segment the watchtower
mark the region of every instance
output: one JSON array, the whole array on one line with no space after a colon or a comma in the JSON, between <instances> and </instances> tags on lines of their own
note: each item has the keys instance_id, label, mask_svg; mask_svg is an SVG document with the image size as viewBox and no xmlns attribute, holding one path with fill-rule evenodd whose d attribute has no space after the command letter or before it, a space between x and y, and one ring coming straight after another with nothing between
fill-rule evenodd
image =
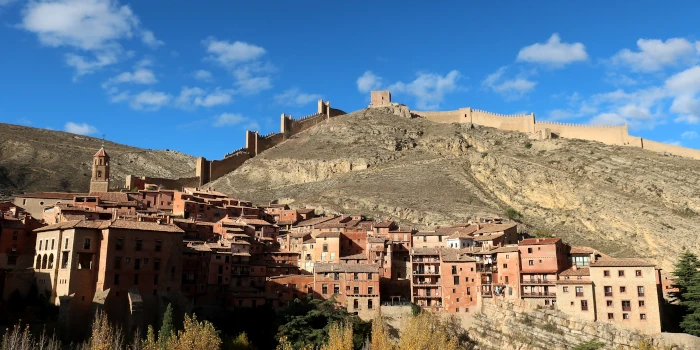
<instances>
[{"instance_id":1,"label":"watchtower","mask_svg":"<svg viewBox=\"0 0 700 350\"><path fill-rule=\"evenodd\" d=\"M110 158L104 149L103 145L93 157L92 174L90 184L90 192L108 192L110 183L109 174L110 169L109 164Z\"/></svg>"},{"instance_id":2,"label":"watchtower","mask_svg":"<svg viewBox=\"0 0 700 350\"><path fill-rule=\"evenodd\" d=\"M371 102L370 107L374 107L389 106L391 105L391 95L390 91L386 90L381 90L383 91L371 91Z\"/></svg>"}]
</instances>

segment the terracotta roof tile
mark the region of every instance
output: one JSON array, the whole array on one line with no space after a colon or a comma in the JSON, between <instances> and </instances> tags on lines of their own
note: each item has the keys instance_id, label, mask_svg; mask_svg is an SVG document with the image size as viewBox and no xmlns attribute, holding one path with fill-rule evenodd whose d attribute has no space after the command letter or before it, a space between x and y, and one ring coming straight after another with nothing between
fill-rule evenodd
<instances>
[{"instance_id":1,"label":"terracotta roof tile","mask_svg":"<svg viewBox=\"0 0 700 350\"><path fill-rule=\"evenodd\" d=\"M368 259L366 255L363 253L359 253L361 254L357 254L348 256L340 257L340 260L366 260Z\"/></svg>"},{"instance_id":2,"label":"terracotta roof tile","mask_svg":"<svg viewBox=\"0 0 700 350\"><path fill-rule=\"evenodd\" d=\"M295 225L296 227L307 226L311 226L315 225L332 220L336 217L316 217L318 218L313 218L306 220L300 222Z\"/></svg>"},{"instance_id":3,"label":"terracotta roof tile","mask_svg":"<svg viewBox=\"0 0 700 350\"><path fill-rule=\"evenodd\" d=\"M39 192L37 193L33 193L17 195L14 197L19 198L35 198L39 199L40 198L49 199L72 200L76 196L83 196L87 194L83 193L78 193L56 192Z\"/></svg>"},{"instance_id":4,"label":"terracotta roof tile","mask_svg":"<svg viewBox=\"0 0 700 350\"><path fill-rule=\"evenodd\" d=\"M310 213L315 212L315 209L309 208L299 208L301 209L297 209L297 212L301 214L306 214Z\"/></svg>"},{"instance_id":5,"label":"terracotta roof tile","mask_svg":"<svg viewBox=\"0 0 700 350\"><path fill-rule=\"evenodd\" d=\"M109 157L104 149L104 147L101 147L93 157Z\"/></svg>"},{"instance_id":6,"label":"terracotta roof tile","mask_svg":"<svg viewBox=\"0 0 700 350\"><path fill-rule=\"evenodd\" d=\"M570 254L592 254L596 251L593 248L584 246L572 246L570 250Z\"/></svg>"},{"instance_id":7,"label":"terracotta roof tile","mask_svg":"<svg viewBox=\"0 0 700 350\"><path fill-rule=\"evenodd\" d=\"M488 241L496 239L501 237L504 236L504 233L500 232L496 233L489 233L478 236L473 237L475 241Z\"/></svg>"},{"instance_id":8,"label":"terracotta roof tile","mask_svg":"<svg viewBox=\"0 0 700 350\"><path fill-rule=\"evenodd\" d=\"M528 245L546 245L555 244L560 241L561 241L561 238L526 238L528 239L524 239L517 244L521 246Z\"/></svg>"},{"instance_id":9,"label":"terracotta roof tile","mask_svg":"<svg viewBox=\"0 0 700 350\"><path fill-rule=\"evenodd\" d=\"M105 228L126 229L146 231L154 231L176 233L185 233L182 229L177 226L173 224L160 224L153 222L144 222L124 220L115 220L107 223L109 223Z\"/></svg>"},{"instance_id":10,"label":"terracotta roof tile","mask_svg":"<svg viewBox=\"0 0 700 350\"><path fill-rule=\"evenodd\" d=\"M593 284L593 281L589 280L579 280L573 279L575 280L558 280L554 283L559 284L575 285L588 284Z\"/></svg>"},{"instance_id":11,"label":"terracotta roof tile","mask_svg":"<svg viewBox=\"0 0 700 350\"><path fill-rule=\"evenodd\" d=\"M450 234L446 233L441 233L437 231L421 231L414 233L414 236L447 236Z\"/></svg>"},{"instance_id":12,"label":"terracotta roof tile","mask_svg":"<svg viewBox=\"0 0 700 350\"><path fill-rule=\"evenodd\" d=\"M518 252L519 250L517 245L507 245L509 246L504 246L496 248L491 251L493 253L507 253Z\"/></svg>"},{"instance_id":13,"label":"terracotta roof tile","mask_svg":"<svg viewBox=\"0 0 700 350\"><path fill-rule=\"evenodd\" d=\"M381 221L383 222L378 222L374 224L374 227L377 228L388 228L394 225L395 224L394 221Z\"/></svg>"},{"instance_id":14,"label":"terracotta roof tile","mask_svg":"<svg viewBox=\"0 0 700 350\"><path fill-rule=\"evenodd\" d=\"M587 267L578 267L576 268L572 267L568 269L563 271L558 275L562 276L590 276L590 269Z\"/></svg>"},{"instance_id":15,"label":"terracotta roof tile","mask_svg":"<svg viewBox=\"0 0 700 350\"><path fill-rule=\"evenodd\" d=\"M339 238L340 236L340 232L322 232L316 236L317 240L319 238Z\"/></svg>"},{"instance_id":16,"label":"terracotta roof tile","mask_svg":"<svg viewBox=\"0 0 700 350\"><path fill-rule=\"evenodd\" d=\"M118 202L116 203L125 202L129 202L130 199L127 193L117 192L91 192L87 195L98 197L101 201L112 202Z\"/></svg>"},{"instance_id":17,"label":"terracotta roof tile","mask_svg":"<svg viewBox=\"0 0 700 350\"><path fill-rule=\"evenodd\" d=\"M486 226L475 232L475 234L499 232L507 230L517 226L517 224L512 223L508 224L487 224Z\"/></svg>"},{"instance_id":18,"label":"terracotta roof tile","mask_svg":"<svg viewBox=\"0 0 700 350\"><path fill-rule=\"evenodd\" d=\"M386 238L380 237L368 237L367 240L370 243L384 243L386 240Z\"/></svg>"},{"instance_id":19,"label":"terracotta roof tile","mask_svg":"<svg viewBox=\"0 0 700 350\"><path fill-rule=\"evenodd\" d=\"M656 265L652 263L643 260L635 259L615 259L611 258L609 259L601 259L595 262L590 263L590 267L655 267Z\"/></svg>"},{"instance_id":20,"label":"terracotta roof tile","mask_svg":"<svg viewBox=\"0 0 700 350\"><path fill-rule=\"evenodd\" d=\"M439 255L441 250L440 248L413 248L411 252L411 255Z\"/></svg>"}]
</instances>

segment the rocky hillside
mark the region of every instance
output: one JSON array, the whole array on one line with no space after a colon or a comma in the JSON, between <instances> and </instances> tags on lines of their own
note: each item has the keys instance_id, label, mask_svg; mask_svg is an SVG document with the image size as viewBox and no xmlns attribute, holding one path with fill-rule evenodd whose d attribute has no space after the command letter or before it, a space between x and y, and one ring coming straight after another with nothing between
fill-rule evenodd
<instances>
[{"instance_id":1,"label":"rocky hillside","mask_svg":"<svg viewBox=\"0 0 700 350\"><path fill-rule=\"evenodd\" d=\"M525 134L467 125L433 123L422 118L412 118L396 108L359 111L335 118L304 132L248 161L242 167L211 184L216 189L238 197L263 202L279 200L298 205L310 205L330 212L355 213L394 219L404 224L423 226L447 225L480 214L502 214L510 207L522 213L524 226L533 236L560 235L571 243L589 245L617 257L634 256L650 257L668 268L683 248L700 251L700 215L700 161L657 154L639 149L609 146L594 142L560 139L533 141Z\"/></svg>"},{"instance_id":2,"label":"rocky hillside","mask_svg":"<svg viewBox=\"0 0 700 350\"><path fill-rule=\"evenodd\" d=\"M67 191L84 192L89 189L92 157L101 146L101 139L62 132L0 123L0 197L7 197L14 193L46 191ZM174 151L154 151L136 148L110 142L106 142L105 147L112 160L111 172L112 186L124 186L125 176L129 174L159 177L175 177L194 176L196 158Z\"/></svg>"}]
</instances>

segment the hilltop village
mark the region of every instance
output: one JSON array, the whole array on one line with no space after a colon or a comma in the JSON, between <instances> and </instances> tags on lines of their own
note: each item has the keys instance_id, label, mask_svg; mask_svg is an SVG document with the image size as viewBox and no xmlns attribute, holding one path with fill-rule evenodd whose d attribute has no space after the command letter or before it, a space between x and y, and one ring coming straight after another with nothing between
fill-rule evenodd
<instances>
[{"instance_id":1,"label":"hilltop village","mask_svg":"<svg viewBox=\"0 0 700 350\"><path fill-rule=\"evenodd\" d=\"M399 226L397 222L354 215L318 216L313 208L292 208L284 204L255 205L248 201L231 198L210 188L187 187L170 191L145 182L142 188L128 192L110 192L110 158L103 146L93 157L90 189L89 193L35 193L16 196L13 203L1 203L0 267L3 272L3 297L7 300L12 293L26 294L34 286L60 309L61 326L76 334L89 326L89 314L100 308L130 331L155 323L168 302L183 309L202 308L232 309L267 305L279 311L298 298L331 298L362 318L370 318L374 310L382 305L412 304L436 312L462 314L477 312L483 303L493 300L521 300L543 308L553 308L591 321L610 322L651 335L661 332L661 308L664 289L660 269L642 260L613 258L588 247L568 245L559 238L528 238L518 232L518 224L498 217L476 217L466 222L425 231Z\"/></svg>"}]
</instances>

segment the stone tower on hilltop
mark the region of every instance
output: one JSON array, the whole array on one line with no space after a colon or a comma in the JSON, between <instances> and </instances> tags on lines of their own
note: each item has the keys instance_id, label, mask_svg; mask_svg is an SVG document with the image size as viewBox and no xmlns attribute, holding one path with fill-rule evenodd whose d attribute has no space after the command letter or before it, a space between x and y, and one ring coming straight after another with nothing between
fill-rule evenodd
<instances>
[{"instance_id":1,"label":"stone tower on hilltop","mask_svg":"<svg viewBox=\"0 0 700 350\"><path fill-rule=\"evenodd\" d=\"M104 149L103 145L93 157L92 174L90 184L90 188L89 192L108 192L109 190L110 179L109 178L109 164L110 158Z\"/></svg>"}]
</instances>

